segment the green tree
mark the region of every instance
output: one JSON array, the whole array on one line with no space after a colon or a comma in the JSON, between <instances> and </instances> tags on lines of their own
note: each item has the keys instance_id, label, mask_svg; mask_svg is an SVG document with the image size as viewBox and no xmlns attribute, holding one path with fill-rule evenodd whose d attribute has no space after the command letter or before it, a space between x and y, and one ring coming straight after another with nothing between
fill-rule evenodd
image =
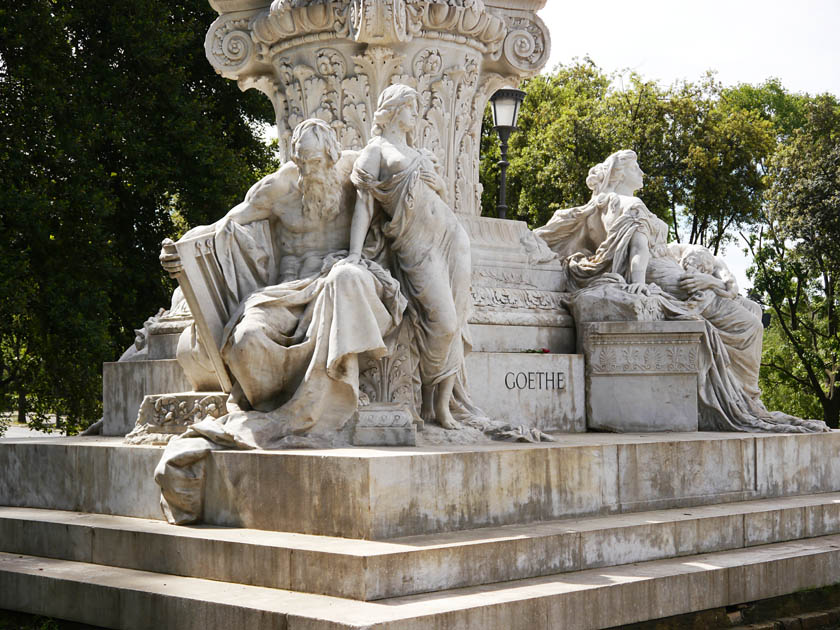
<instances>
[{"instance_id":1,"label":"green tree","mask_svg":"<svg viewBox=\"0 0 840 630\"><path fill-rule=\"evenodd\" d=\"M722 87L710 73L699 84L685 83L672 89L669 95L669 143L676 167L670 172L674 180L668 187L675 191L672 198L676 206L682 207L682 221L675 221L675 240L704 245L717 254L723 245L733 240L736 230L757 222L762 204L764 188L760 166L773 151L775 144L772 124L753 111L740 107L724 98ZM688 238L682 239L678 228L681 224L687 226Z\"/></svg>"},{"instance_id":2,"label":"green tree","mask_svg":"<svg viewBox=\"0 0 840 630\"><path fill-rule=\"evenodd\" d=\"M754 261L752 276L757 290L774 315L775 335L784 340L786 348L772 341L763 357L765 390L775 383L782 384L781 393L795 391L807 393L819 403L823 419L833 428L840 426L840 395L837 390L840 373L840 304L838 298L840 287L840 103L834 96L824 95L810 100L805 106L805 126L793 130L770 162L768 171L771 184L766 195L766 214L763 229L751 242Z\"/></svg>"},{"instance_id":3,"label":"green tree","mask_svg":"<svg viewBox=\"0 0 840 630\"><path fill-rule=\"evenodd\" d=\"M93 0L24 0L0 9L0 262L4 269L0 286L0 404L56 414L60 429L73 430L100 415L101 362L115 359L134 337L132 330L158 306L167 304L172 287L156 263L160 240L174 232L173 212L192 224L205 223L223 214L259 173L270 168L271 156L255 127L273 116L267 100L254 93L242 95L233 83L218 78L202 54L205 31L215 17L205 0L172 3L156 0L125 4Z\"/></svg>"},{"instance_id":4,"label":"green tree","mask_svg":"<svg viewBox=\"0 0 840 630\"><path fill-rule=\"evenodd\" d=\"M544 224L558 208L584 204L591 195L585 184L588 169L616 150L627 148L635 150L647 175L643 197L648 208L670 224L674 240L705 244L716 252L730 239L734 229L756 222L764 188L759 167L774 147L773 124L756 112L724 99L722 86L710 74L697 84L683 83L665 89L632 73L627 76L605 74L589 58L566 66L559 66L553 74L538 76L525 84L526 96L517 133L511 139L509 182L510 217L525 220L533 227ZM495 212L498 147L486 116L482 144L483 210L491 217Z\"/></svg>"}]
</instances>

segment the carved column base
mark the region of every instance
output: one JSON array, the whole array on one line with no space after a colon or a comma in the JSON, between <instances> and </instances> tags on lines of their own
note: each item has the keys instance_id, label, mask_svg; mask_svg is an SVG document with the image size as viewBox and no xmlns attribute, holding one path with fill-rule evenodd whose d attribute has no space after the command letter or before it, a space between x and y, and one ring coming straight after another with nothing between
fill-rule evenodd
<instances>
[{"instance_id":1,"label":"carved column base","mask_svg":"<svg viewBox=\"0 0 840 630\"><path fill-rule=\"evenodd\" d=\"M417 427L414 422L414 416L408 405L397 403L373 403L359 408L357 421L351 443L356 446L415 446Z\"/></svg>"}]
</instances>

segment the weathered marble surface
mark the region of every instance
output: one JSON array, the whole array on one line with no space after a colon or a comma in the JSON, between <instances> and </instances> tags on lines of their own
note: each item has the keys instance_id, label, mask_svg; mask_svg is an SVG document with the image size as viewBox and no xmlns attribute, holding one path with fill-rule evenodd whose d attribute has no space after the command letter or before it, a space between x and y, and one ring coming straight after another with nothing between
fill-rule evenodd
<instances>
[{"instance_id":1,"label":"weathered marble surface","mask_svg":"<svg viewBox=\"0 0 840 630\"><path fill-rule=\"evenodd\" d=\"M141 403L146 395L191 390L192 385L174 356L169 359L110 362L103 364L103 435L116 436L125 435L134 428Z\"/></svg>"},{"instance_id":2,"label":"weathered marble surface","mask_svg":"<svg viewBox=\"0 0 840 630\"><path fill-rule=\"evenodd\" d=\"M337 538L233 528L179 528L160 521L27 508L0 507L0 551L162 573L368 601L559 574L604 567L740 549L840 533L840 493L821 494L714 505L505 526L377 541Z\"/></svg>"},{"instance_id":3,"label":"weathered marble surface","mask_svg":"<svg viewBox=\"0 0 840 630\"><path fill-rule=\"evenodd\" d=\"M586 368L586 423L588 429L621 432L698 431L698 374L700 367L700 341L706 329L701 321L657 321L652 322L589 322L581 325L581 344L585 350Z\"/></svg>"},{"instance_id":4,"label":"weathered marble surface","mask_svg":"<svg viewBox=\"0 0 840 630\"><path fill-rule=\"evenodd\" d=\"M208 456L204 514L205 524L354 538L377 539L556 519L633 512L840 491L840 433L789 435L706 433L672 434L567 434L560 443L525 445L494 443L479 445L279 451L214 451ZM0 467L8 483L0 484L0 504L161 519L158 489L151 476L163 450L159 447L122 445L120 438L43 438L0 441ZM260 480L249 486L250 493L241 492L243 480ZM318 489L318 501L313 501L313 487Z\"/></svg>"},{"instance_id":5,"label":"weathered marble surface","mask_svg":"<svg viewBox=\"0 0 840 630\"><path fill-rule=\"evenodd\" d=\"M291 630L354 630L365 627L410 630L430 628L480 628L490 630L552 630L559 628L586 630L609 628L698 611L716 610L700 619L711 627L725 627L730 621L722 608L835 584L840 580L840 536L835 535L802 541L581 571L570 574L430 593L378 602L363 602L321 595L290 592L255 586L189 578L93 564L0 553L0 605L37 614L127 630L176 626L182 629L279 627Z\"/></svg>"},{"instance_id":6,"label":"weathered marble surface","mask_svg":"<svg viewBox=\"0 0 840 630\"><path fill-rule=\"evenodd\" d=\"M538 429L545 432L575 433L586 431L584 383L584 361L582 355L564 354L474 352L467 356L467 370L472 397L479 408L491 410L493 418Z\"/></svg>"}]
</instances>

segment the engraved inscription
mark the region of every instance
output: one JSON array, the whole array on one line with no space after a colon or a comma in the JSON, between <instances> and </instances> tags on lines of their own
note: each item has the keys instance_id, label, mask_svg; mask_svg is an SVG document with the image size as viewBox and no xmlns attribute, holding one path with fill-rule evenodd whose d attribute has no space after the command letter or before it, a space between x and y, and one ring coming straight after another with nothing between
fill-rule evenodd
<instances>
[{"instance_id":1,"label":"engraved inscription","mask_svg":"<svg viewBox=\"0 0 840 630\"><path fill-rule=\"evenodd\" d=\"M546 371L521 371L519 372L507 372L505 375L505 387L509 390L517 389L520 390L566 390L566 376L564 372Z\"/></svg>"}]
</instances>

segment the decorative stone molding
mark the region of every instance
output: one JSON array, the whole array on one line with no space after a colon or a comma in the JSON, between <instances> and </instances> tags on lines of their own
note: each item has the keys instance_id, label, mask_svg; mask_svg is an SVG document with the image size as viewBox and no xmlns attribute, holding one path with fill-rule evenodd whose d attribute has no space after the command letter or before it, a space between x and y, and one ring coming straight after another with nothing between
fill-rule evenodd
<instances>
[{"instance_id":1,"label":"decorative stone molding","mask_svg":"<svg viewBox=\"0 0 840 630\"><path fill-rule=\"evenodd\" d=\"M550 36L544 23L538 18L533 18L514 15L505 17L508 33L504 42L504 56L506 61L516 68L526 73L536 66L542 67L547 61L550 49Z\"/></svg>"},{"instance_id":2,"label":"decorative stone molding","mask_svg":"<svg viewBox=\"0 0 840 630\"><path fill-rule=\"evenodd\" d=\"M208 60L222 76L237 81L241 89L258 89L270 98L274 106L282 159L287 159L291 132L297 123L309 117L320 117L332 125L345 149L361 149L370 137L373 114L381 90L394 83L404 83L416 88L423 99L414 143L435 153L450 188L447 200L460 215L479 215L481 190L478 173L479 136L485 107L492 93L500 87L517 85L521 79L536 74L545 63L551 46L548 32L529 0L485 4L484 0L275 0L270 7L259 7L260 0L210 0L221 14L208 31L205 47Z\"/></svg>"},{"instance_id":3,"label":"decorative stone molding","mask_svg":"<svg viewBox=\"0 0 840 630\"><path fill-rule=\"evenodd\" d=\"M407 326L403 325L389 355L381 359L365 358L360 361L359 387L361 406L381 404L404 404L411 408L419 401L419 383L415 383L413 377L415 373L415 360L411 350L410 332Z\"/></svg>"},{"instance_id":4,"label":"decorative stone molding","mask_svg":"<svg viewBox=\"0 0 840 630\"><path fill-rule=\"evenodd\" d=\"M582 324L583 342L588 361L587 370L597 375L642 373L647 374L696 374L698 370L699 343L704 331L703 321L634 322L595 322Z\"/></svg>"},{"instance_id":5,"label":"decorative stone molding","mask_svg":"<svg viewBox=\"0 0 840 630\"><path fill-rule=\"evenodd\" d=\"M417 428L410 408L406 404L384 403L373 403L358 410L358 417L351 442L357 446L415 446Z\"/></svg>"},{"instance_id":6,"label":"decorative stone molding","mask_svg":"<svg viewBox=\"0 0 840 630\"><path fill-rule=\"evenodd\" d=\"M566 312L564 293L522 289L515 289L496 287L473 287L472 289L473 305L478 308L500 308L508 310L547 311Z\"/></svg>"},{"instance_id":7,"label":"decorative stone molding","mask_svg":"<svg viewBox=\"0 0 840 630\"><path fill-rule=\"evenodd\" d=\"M641 341L637 339L620 340L611 338L609 342L601 341L593 342L591 369L593 373L602 374L645 373L692 373L697 371L697 363L698 353L696 340L674 341Z\"/></svg>"},{"instance_id":8,"label":"decorative stone molding","mask_svg":"<svg viewBox=\"0 0 840 630\"><path fill-rule=\"evenodd\" d=\"M166 444L172 438L185 432L189 426L208 417L219 418L227 413L226 403L228 395L221 392L189 392L172 394L155 394L145 396L139 410L135 428L124 438L127 444Z\"/></svg>"}]
</instances>

